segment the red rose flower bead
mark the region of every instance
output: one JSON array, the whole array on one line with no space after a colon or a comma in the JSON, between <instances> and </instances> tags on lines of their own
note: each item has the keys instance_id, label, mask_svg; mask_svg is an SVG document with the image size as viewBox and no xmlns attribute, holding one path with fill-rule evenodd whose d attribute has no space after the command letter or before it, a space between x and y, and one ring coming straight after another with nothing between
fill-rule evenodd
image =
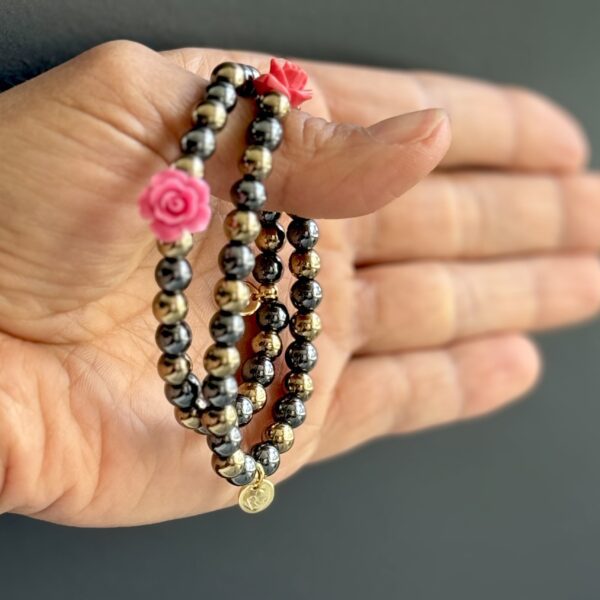
<instances>
[{"instance_id":1,"label":"red rose flower bead","mask_svg":"<svg viewBox=\"0 0 600 600\"><path fill-rule=\"evenodd\" d=\"M139 198L139 209L142 217L150 221L150 227L158 239L165 242L177 241L184 233L192 233L205 230L209 224L211 215L209 185L202 179L195 178L183 171L173 168L169 168L155 174Z\"/></svg>"},{"instance_id":2,"label":"red rose flower bead","mask_svg":"<svg viewBox=\"0 0 600 600\"><path fill-rule=\"evenodd\" d=\"M287 60L278 61L277 59L271 59L269 73L262 75L254 80L254 85L257 92L261 95L274 91L279 92L285 95L289 98L291 106L297 108L304 102L312 98L312 91L304 89L308 81L308 77L305 71L297 65Z\"/></svg>"}]
</instances>

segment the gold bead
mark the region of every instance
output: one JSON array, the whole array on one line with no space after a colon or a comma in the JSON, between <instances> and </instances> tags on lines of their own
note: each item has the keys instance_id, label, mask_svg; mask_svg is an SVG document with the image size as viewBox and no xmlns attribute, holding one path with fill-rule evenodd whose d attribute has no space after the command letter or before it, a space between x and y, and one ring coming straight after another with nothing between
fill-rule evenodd
<instances>
[{"instance_id":1,"label":"gold bead","mask_svg":"<svg viewBox=\"0 0 600 600\"><path fill-rule=\"evenodd\" d=\"M191 359L187 355L177 356L169 356L164 354L159 358L157 367L159 376L166 382L175 385L179 385L183 383L191 371L192 367Z\"/></svg>"},{"instance_id":2,"label":"gold bead","mask_svg":"<svg viewBox=\"0 0 600 600\"><path fill-rule=\"evenodd\" d=\"M304 401L308 400L311 396L314 389L314 385L312 379L308 374L300 372L290 372L286 377L285 382L285 386L288 391L289 392L297 396Z\"/></svg>"},{"instance_id":3,"label":"gold bead","mask_svg":"<svg viewBox=\"0 0 600 600\"><path fill-rule=\"evenodd\" d=\"M285 239L279 236L277 231L281 231L282 236L285 236L285 232L279 227L275 226L263 226L255 242L257 247L264 252L265 251L276 252L280 250L284 243Z\"/></svg>"},{"instance_id":4,"label":"gold bead","mask_svg":"<svg viewBox=\"0 0 600 600\"><path fill-rule=\"evenodd\" d=\"M287 96L278 92L270 92L259 98L259 104L262 112L264 112L278 119L283 119L290 112L291 108L290 102Z\"/></svg>"},{"instance_id":5,"label":"gold bead","mask_svg":"<svg viewBox=\"0 0 600 600\"><path fill-rule=\"evenodd\" d=\"M261 284L258 289L258 296L260 301L274 300L278 300L278 287L274 284Z\"/></svg>"},{"instance_id":6,"label":"gold bead","mask_svg":"<svg viewBox=\"0 0 600 600\"><path fill-rule=\"evenodd\" d=\"M225 106L219 101L209 99L204 101L196 107L192 115L194 123L200 126L205 126L215 131L218 131L222 129L226 123L227 119L227 112Z\"/></svg>"},{"instance_id":7,"label":"gold bead","mask_svg":"<svg viewBox=\"0 0 600 600\"><path fill-rule=\"evenodd\" d=\"M256 382L245 382L240 385L238 391L240 395L248 397L253 407L254 412L260 411L264 406L267 400L267 394L265 388L260 384Z\"/></svg>"},{"instance_id":8,"label":"gold bead","mask_svg":"<svg viewBox=\"0 0 600 600\"><path fill-rule=\"evenodd\" d=\"M204 357L204 368L210 374L217 377L226 377L235 374L240 365L240 356L237 348L213 345L206 350Z\"/></svg>"},{"instance_id":9,"label":"gold bead","mask_svg":"<svg viewBox=\"0 0 600 600\"><path fill-rule=\"evenodd\" d=\"M194 408L189 411L185 411L179 408L180 407L175 407L174 413L175 417L179 424L188 429L197 430L201 425L201 421L200 414L198 410Z\"/></svg>"},{"instance_id":10,"label":"gold bead","mask_svg":"<svg viewBox=\"0 0 600 600\"><path fill-rule=\"evenodd\" d=\"M319 334L321 330L321 320L318 314L314 312L310 312L305 314L299 313L295 313L291 319L290 325L293 335L310 341L314 340Z\"/></svg>"},{"instance_id":11,"label":"gold bead","mask_svg":"<svg viewBox=\"0 0 600 600\"><path fill-rule=\"evenodd\" d=\"M236 280L228 280L222 279L217 284L215 290L215 299L217 303L222 310L233 312L240 312L247 308L250 301L250 290L248 286L245 282Z\"/></svg>"},{"instance_id":12,"label":"gold bead","mask_svg":"<svg viewBox=\"0 0 600 600\"><path fill-rule=\"evenodd\" d=\"M276 358L282 353L282 343L281 339L277 333L269 331L261 331L253 338L251 343L253 351L256 353L263 352L268 358Z\"/></svg>"},{"instance_id":13,"label":"gold bead","mask_svg":"<svg viewBox=\"0 0 600 600\"><path fill-rule=\"evenodd\" d=\"M228 433L237 423L237 413L236 408L232 405L225 405L222 409L212 408L202 413L201 418L201 424L204 429L217 436L222 436Z\"/></svg>"},{"instance_id":14,"label":"gold bead","mask_svg":"<svg viewBox=\"0 0 600 600\"><path fill-rule=\"evenodd\" d=\"M294 432L290 425L286 423L273 423L265 430L265 441L271 441L281 454L282 453L287 452L293 446L294 440Z\"/></svg>"},{"instance_id":15,"label":"gold bead","mask_svg":"<svg viewBox=\"0 0 600 600\"><path fill-rule=\"evenodd\" d=\"M184 319L188 311L188 305L185 296L179 292L165 292L161 291L155 296L152 307L155 318L162 323L167 324L173 324Z\"/></svg>"},{"instance_id":16,"label":"gold bead","mask_svg":"<svg viewBox=\"0 0 600 600\"><path fill-rule=\"evenodd\" d=\"M236 88L238 88L244 84L246 80L246 75L242 65L234 62L223 62L213 69L211 76L211 82L224 81L228 82Z\"/></svg>"},{"instance_id":17,"label":"gold bead","mask_svg":"<svg viewBox=\"0 0 600 600\"><path fill-rule=\"evenodd\" d=\"M319 272L321 264L320 258L316 251L312 250L309 250L305 252L294 252L290 255L289 264L291 273L296 277L305 277L313 280Z\"/></svg>"},{"instance_id":18,"label":"gold bead","mask_svg":"<svg viewBox=\"0 0 600 600\"><path fill-rule=\"evenodd\" d=\"M193 246L193 236L189 233L184 233L181 238L173 242L166 242L158 240L157 243L157 248L162 255L166 257L184 257L189 253Z\"/></svg>"},{"instance_id":19,"label":"gold bead","mask_svg":"<svg viewBox=\"0 0 600 600\"><path fill-rule=\"evenodd\" d=\"M258 179L263 179L267 177L271 171L272 167L272 154L265 146L255 146L253 145L246 148L240 162L240 168L242 173L246 175L250 175Z\"/></svg>"},{"instance_id":20,"label":"gold bead","mask_svg":"<svg viewBox=\"0 0 600 600\"><path fill-rule=\"evenodd\" d=\"M245 465L245 454L242 450L238 450L227 458L223 458L215 454L213 454L211 461L213 468L219 476L230 479L239 475L244 471Z\"/></svg>"},{"instance_id":21,"label":"gold bead","mask_svg":"<svg viewBox=\"0 0 600 600\"><path fill-rule=\"evenodd\" d=\"M201 178L204 176L204 162L198 155L185 155L177 159L173 164L174 167L185 172L194 177Z\"/></svg>"},{"instance_id":22,"label":"gold bead","mask_svg":"<svg viewBox=\"0 0 600 600\"><path fill-rule=\"evenodd\" d=\"M231 240L248 244L255 240L261 230L260 222L257 215L254 211L234 210L228 214L224 222L224 228L226 236Z\"/></svg>"}]
</instances>

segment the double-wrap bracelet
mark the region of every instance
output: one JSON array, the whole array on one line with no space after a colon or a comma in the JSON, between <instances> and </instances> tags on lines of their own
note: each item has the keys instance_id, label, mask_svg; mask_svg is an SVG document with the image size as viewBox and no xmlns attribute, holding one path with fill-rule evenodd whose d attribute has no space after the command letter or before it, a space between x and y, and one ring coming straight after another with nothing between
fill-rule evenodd
<instances>
[{"instance_id":1,"label":"double-wrap bracelet","mask_svg":"<svg viewBox=\"0 0 600 600\"><path fill-rule=\"evenodd\" d=\"M166 399L175 406L175 417L182 426L207 436L215 472L235 486L240 486L239 505L245 512L256 513L266 508L274 498L274 486L268 478L278 470L281 455L292 448L295 429L303 423L306 415L305 404L314 390L310 373L317 361L317 351L313 343L322 326L316 311L323 294L316 279L321 263L315 248L320 233L316 221L290 214L287 230L282 226L280 213L263 210L267 197L264 182L271 170L273 154L283 141L283 121L290 111L312 96L305 88L308 75L294 63L272 59L269 74L260 75L254 67L230 62L218 65L213 71L203 100L193 111L194 127L181 138L181 157L168 168L154 175L139 199L141 216L150 221L161 257L154 276L160 289L153 302L153 314L159 322L155 338L162 353L158 361L158 373L163 380ZM217 259L223 276L215 286L214 296L218 309L210 321L209 332L213 342L205 351L203 363L206 374L202 382L192 371L192 362L186 353L192 342L192 331L185 320L189 304L184 292L192 280L192 268L186 257L193 247L193 234L206 230L211 219L210 189L204 178L204 163L216 150L216 134L226 126L229 113L235 108L238 97L255 98L257 113L247 130L248 144L239 163L242 176L231 188L231 199L236 207L225 217L224 230L227 240ZM277 359L283 353L288 370L284 378L285 393L272 404L272 420L256 444L244 451L242 429L267 403L267 390L275 378ZM287 239L293 247L288 266L295 280L288 295L295 311L291 317L277 287L286 269L279 253ZM253 353L242 361L237 345L243 341L246 318L254 318L257 332L249 343ZM289 327L292 341L284 351L281 335ZM258 250L256 256L251 247L253 242Z\"/></svg>"}]
</instances>

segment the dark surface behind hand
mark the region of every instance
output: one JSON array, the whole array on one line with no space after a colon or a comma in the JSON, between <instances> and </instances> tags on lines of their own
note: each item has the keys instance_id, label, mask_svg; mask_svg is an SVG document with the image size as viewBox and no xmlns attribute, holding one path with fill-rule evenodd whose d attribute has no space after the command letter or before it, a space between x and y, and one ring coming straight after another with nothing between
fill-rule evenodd
<instances>
[{"instance_id":1,"label":"dark surface behind hand","mask_svg":"<svg viewBox=\"0 0 600 600\"><path fill-rule=\"evenodd\" d=\"M182 596L230 598L343 599L381 598L487 600L595 600L600 597L600 401L600 329L598 325L544 337L542 344L547 366L542 386L524 402L485 420L407 438L381 441L339 459L308 469L281 486L276 503L267 513L249 518L236 509L149 527L114 530L69 529L12 516L0 517L0 597L8 599L162 599ZM250 48L281 54L391 66L443 70L531 86L556 98L574 112L589 130L593 146L600 147L599 3L595 1L491 0L323 0L308 2L220 0L93 0L30 1L4 0L0 7L0 79L6 87L102 41L121 37L136 39L158 49L188 45Z\"/></svg>"}]
</instances>

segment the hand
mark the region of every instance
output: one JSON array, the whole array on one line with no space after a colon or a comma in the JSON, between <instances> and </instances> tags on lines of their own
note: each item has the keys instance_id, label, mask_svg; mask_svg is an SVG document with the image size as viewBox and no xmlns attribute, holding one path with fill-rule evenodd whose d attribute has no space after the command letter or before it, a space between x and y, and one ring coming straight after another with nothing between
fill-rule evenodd
<instances>
[{"instance_id":1,"label":"hand","mask_svg":"<svg viewBox=\"0 0 600 600\"><path fill-rule=\"evenodd\" d=\"M600 244L600 179L581 170L586 160L586 142L573 120L553 104L529 92L435 74L392 72L305 62L316 96L303 113L296 111L285 121L286 136L268 185L272 209L337 220L320 221L324 331L317 342L321 358L314 373L316 392L307 405L309 415L274 480L284 479L307 462L333 455L374 437L416 430L488 412L523 394L535 381L540 366L536 350L522 332L570 323L594 314L600 301L600 274L594 253ZM238 491L212 472L206 440L177 426L155 371L154 320L149 306L156 290L152 275L157 255L150 232L137 215L136 198L151 175L177 157L179 136L189 127L189 112L200 97L211 67L225 59L241 60L265 69L266 56L193 49L158 54L134 43L116 42L98 47L54 70L0 95L0 420L0 511L13 511L61 523L85 525L138 524L208 511L232 504ZM208 343L207 323L214 310L211 290L219 275L215 259L223 240L221 217L232 208L227 199L253 105L242 101L218 141L218 151L208 164L207 177L217 197L215 219L190 258L196 275L189 291L196 365ZM256 436L269 418L267 409L257 416L245 435ZM452 123L453 143L444 111L411 112L437 106L447 109ZM442 167L416 185L438 164Z\"/></svg>"}]
</instances>

